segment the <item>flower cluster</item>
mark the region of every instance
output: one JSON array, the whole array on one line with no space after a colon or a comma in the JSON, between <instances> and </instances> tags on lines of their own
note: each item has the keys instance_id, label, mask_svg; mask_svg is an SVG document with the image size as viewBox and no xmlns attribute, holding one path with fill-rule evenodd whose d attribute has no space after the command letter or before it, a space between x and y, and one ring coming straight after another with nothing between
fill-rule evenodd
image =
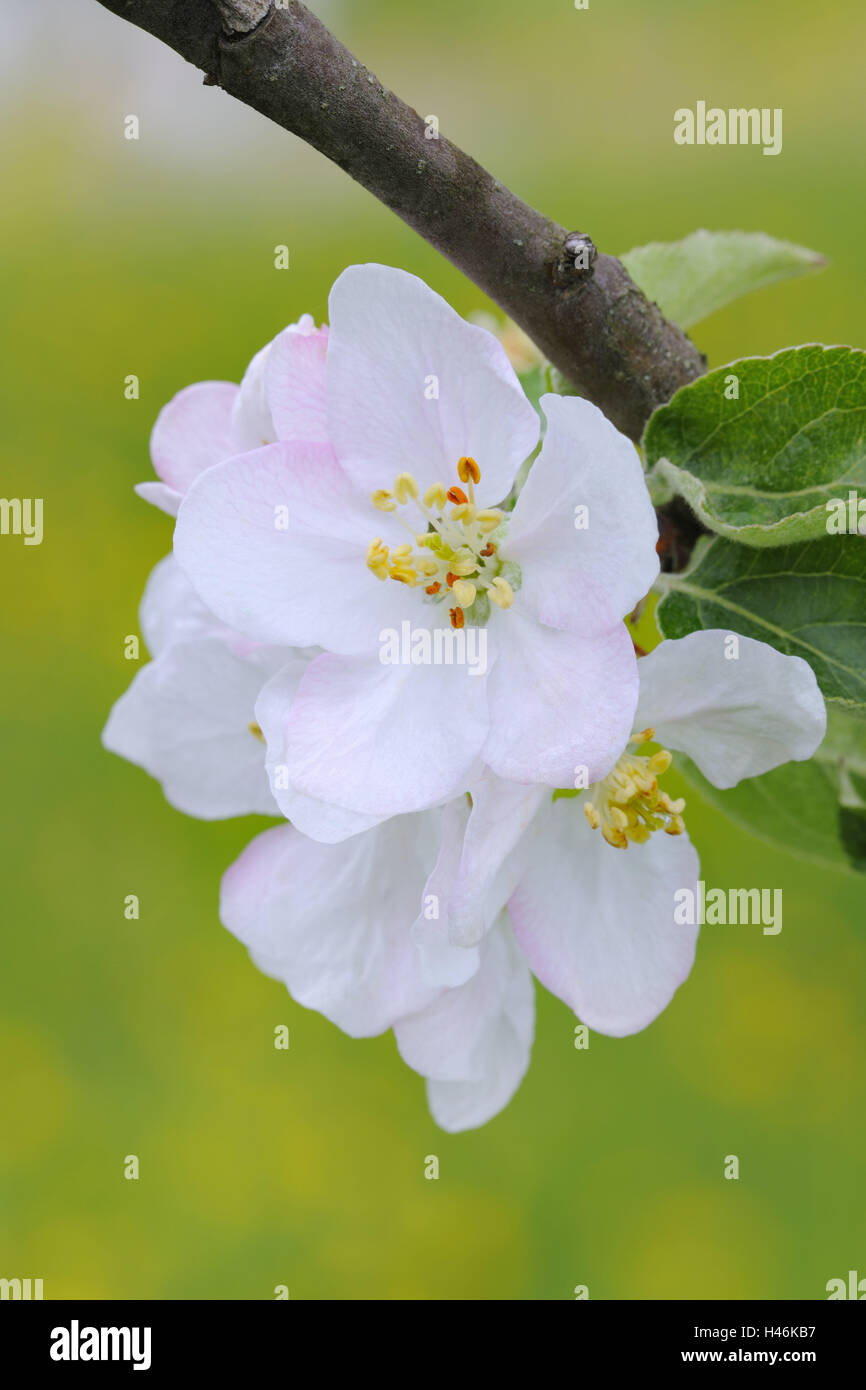
<instances>
[{"instance_id":1,"label":"flower cluster","mask_svg":"<svg viewBox=\"0 0 866 1390\"><path fill-rule=\"evenodd\" d=\"M497 337L463 320L421 281L398 270L371 265L347 269L331 290L328 329L304 316L254 357L239 387L210 381L184 389L159 414L150 445L158 482L140 484L139 493L177 518L173 551L151 575L142 603L141 628L153 658L112 709L104 744L158 777L171 804L199 818L271 813L282 822L254 838L222 880L221 917L263 970L354 1037L393 1029L402 1058L426 1079L432 1115L448 1131L480 1126L506 1105L527 1070L534 1029L533 974L594 1029L620 1036L643 1028L665 1007L692 967L697 929L675 922L675 893L698 883L698 860L685 828L684 805L659 785L677 749L721 788L814 752L825 731L824 705L809 665L744 637L732 661L721 632L700 632L638 658L625 621L657 575L657 528L638 453L591 403L576 397L543 396L544 434ZM386 634L409 632L403 660L383 659ZM484 664L467 660L469 637L484 644Z\"/></svg>"}]
</instances>

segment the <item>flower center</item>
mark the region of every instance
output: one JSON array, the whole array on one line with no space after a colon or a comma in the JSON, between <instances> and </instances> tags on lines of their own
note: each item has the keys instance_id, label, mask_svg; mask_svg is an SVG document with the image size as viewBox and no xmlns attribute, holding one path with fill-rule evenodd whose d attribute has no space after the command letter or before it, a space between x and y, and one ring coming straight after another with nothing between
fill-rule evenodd
<instances>
[{"instance_id":1,"label":"flower center","mask_svg":"<svg viewBox=\"0 0 866 1390\"><path fill-rule=\"evenodd\" d=\"M653 832L661 829L670 835L679 835L685 830L682 814L686 802L681 798L674 800L658 788L658 779L670 766L673 757L668 750L663 749L649 756L639 756L628 751L623 754L610 774L591 789L590 799L584 803L584 812L592 829L600 828L604 838L613 847L626 849L630 843L645 843ZM648 728L632 736L630 743L640 745L654 739L654 729Z\"/></svg>"},{"instance_id":2,"label":"flower center","mask_svg":"<svg viewBox=\"0 0 866 1390\"><path fill-rule=\"evenodd\" d=\"M503 511L476 508L474 490L482 475L476 460L464 455L457 464L458 482L447 488L439 482L431 486L421 498L417 481L408 471L397 475L392 490L378 489L370 498L379 511L390 512L413 504L421 513L427 529L419 534L403 517L399 519L414 541L389 550L377 536L367 549L367 567L381 580L391 579L413 587L422 586L426 602L454 601L449 613L452 628L463 628L467 614L478 626L487 620L491 601L504 610L511 606L520 577L518 566L503 562L498 551L499 539L494 535L505 519Z\"/></svg>"}]
</instances>

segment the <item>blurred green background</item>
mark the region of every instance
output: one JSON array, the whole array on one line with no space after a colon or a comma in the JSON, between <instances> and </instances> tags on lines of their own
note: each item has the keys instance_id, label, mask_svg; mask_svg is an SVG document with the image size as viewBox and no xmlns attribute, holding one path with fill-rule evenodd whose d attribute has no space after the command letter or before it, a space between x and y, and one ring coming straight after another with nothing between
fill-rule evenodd
<instances>
[{"instance_id":1,"label":"blurred green background","mask_svg":"<svg viewBox=\"0 0 866 1390\"><path fill-rule=\"evenodd\" d=\"M465 313L487 306L477 291L341 172L202 81L195 71L89 0L55 1L45 24L17 36L17 75L3 99L2 293L8 336L0 387L3 495L45 497L44 544L0 538L3 603L3 749L2 1209L0 1276L43 1277L46 1297L270 1299L280 1283L297 1299L568 1299L584 1283L596 1299L825 1297L826 1280L866 1266L863 1182L866 1028L862 878L817 868L751 840L692 797L687 818L708 885L782 887L784 931L766 938L758 927L704 928L693 975L663 1016L642 1035L573 1048L573 1017L539 987L538 1035L530 1074L508 1110L483 1130L451 1138L431 1125L422 1081L400 1063L391 1037L354 1043L257 972L216 918L219 876L261 823L197 824L167 807L155 782L102 750L98 738L110 705L134 674L122 651L148 570L171 545L171 522L133 497L132 483L150 476L147 437L158 408L185 383L238 376L254 351L303 310L324 316L328 285L349 261L381 260L417 271ZM569 0L370 0L332 4L319 11L373 71L527 199L612 252L704 227L760 229L823 251L833 263L822 276L765 291L718 314L693 333L714 364L804 341L864 344L866 186L862 176L866 10L853 4L598 0L579 13ZM673 110L702 98L711 104L784 108L784 153L771 160L755 148L676 148ZM123 117L140 115L141 141L123 140ZM124 1155L140 1156L140 1181L123 1180ZM274 1051L273 1028L290 1025L291 1050ZM274 270L273 247L290 245L291 270ZM723 1180L725 1155L740 1156L740 1181ZM126 374L140 375L140 401L123 399ZM141 920L124 920L126 894L140 895ZM440 1156L440 1181L424 1181L425 1155Z\"/></svg>"}]
</instances>

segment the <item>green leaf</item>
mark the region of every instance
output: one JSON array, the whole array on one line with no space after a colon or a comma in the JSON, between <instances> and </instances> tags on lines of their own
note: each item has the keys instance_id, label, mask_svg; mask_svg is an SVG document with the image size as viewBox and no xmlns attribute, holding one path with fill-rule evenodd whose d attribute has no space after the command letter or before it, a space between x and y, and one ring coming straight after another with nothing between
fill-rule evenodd
<instances>
[{"instance_id":1,"label":"green leaf","mask_svg":"<svg viewBox=\"0 0 866 1390\"><path fill-rule=\"evenodd\" d=\"M853 348L811 345L783 350L769 357L746 358L719 368L678 391L669 403L654 412L645 431L644 450L654 493L680 493L708 528L745 544L760 546L787 544L828 535L828 529L857 529L858 487L866 498L866 352ZM859 514L866 530L866 504Z\"/></svg>"},{"instance_id":2,"label":"green leaf","mask_svg":"<svg viewBox=\"0 0 866 1390\"><path fill-rule=\"evenodd\" d=\"M691 761L683 755L676 755L676 766L706 800L740 826L768 842L781 846L803 858L836 867L847 866L866 872L866 803L845 804L852 780L866 773L866 720L831 709L827 737L815 756L808 762L788 763L760 777L747 779L729 790L720 790L706 780Z\"/></svg>"},{"instance_id":3,"label":"green leaf","mask_svg":"<svg viewBox=\"0 0 866 1390\"><path fill-rule=\"evenodd\" d=\"M620 258L632 278L648 297L657 303L666 317L686 329L739 296L784 280L822 269L827 261L816 252L754 232L714 232L700 230L675 243L652 243L632 249Z\"/></svg>"},{"instance_id":4,"label":"green leaf","mask_svg":"<svg viewBox=\"0 0 866 1390\"><path fill-rule=\"evenodd\" d=\"M866 872L866 808L854 809L842 806L840 810L840 827L842 843L852 867L862 872Z\"/></svg>"},{"instance_id":5,"label":"green leaf","mask_svg":"<svg viewBox=\"0 0 866 1390\"><path fill-rule=\"evenodd\" d=\"M661 634L672 639L700 629L720 628L770 643L782 653L801 656L811 664L827 701L866 715L866 540L858 536L834 536L800 545L762 549L748 548L721 538L701 538L687 571L660 576L656 586L664 593L655 615Z\"/></svg>"}]
</instances>

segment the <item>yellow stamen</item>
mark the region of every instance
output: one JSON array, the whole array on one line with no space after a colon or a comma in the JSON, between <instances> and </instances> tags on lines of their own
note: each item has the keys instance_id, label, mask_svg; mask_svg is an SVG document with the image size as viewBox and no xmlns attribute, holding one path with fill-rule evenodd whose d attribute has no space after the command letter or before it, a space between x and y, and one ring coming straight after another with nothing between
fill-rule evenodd
<instances>
[{"instance_id":1,"label":"yellow stamen","mask_svg":"<svg viewBox=\"0 0 866 1390\"><path fill-rule=\"evenodd\" d=\"M366 561L368 568L383 582L387 577L387 565L389 554L388 548L382 543L381 538L375 538L367 547Z\"/></svg>"},{"instance_id":2,"label":"yellow stamen","mask_svg":"<svg viewBox=\"0 0 866 1390\"><path fill-rule=\"evenodd\" d=\"M481 471L479 466L475 460L468 456L463 456L459 461L457 467L458 475L461 481L465 483L479 483L481 476Z\"/></svg>"},{"instance_id":3,"label":"yellow stamen","mask_svg":"<svg viewBox=\"0 0 866 1390\"><path fill-rule=\"evenodd\" d=\"M250 733L263 744L265 743L264 735L258 723L254 722L250 722L247 727Z\"/></svg>"},{"instance_id":4,"label":"yellow stamen","mask_svg":"<svg viewBox=\"0 0 866 1390\"><path fill-rule=\"evenodd\" d=\"M375 507L379 510L385 512L391 512L396 510L397 504L392 495L387 489L378 489L371 494L371 499Z\"/></svg>"},{"instance_id":5,"label":"yellow stamen","mask_svg":"<svg viewBox=\"0 0 866 1390\"><path fill-rule=\"evenodd\" d=\"M510 608L514 599L514 593L510 584L501 575L493 580L488 589L488 593L490 600L503 610Z\"/></svg>"},{"instance_id":6,"label":"yellow stamen","mask_svg":"<svg viewBox=\"0 0 866 1390\"><path fill-rule=\"evenodd\" d=\"M668 749L662 749L650 757L648 765L652 772L661 775L670 767L672 760L672 755Z\"/></svg>"},{"instance_id":7,"label":"yellow stamen","mask_svg":"<svg viewBox=\"0 0 866 1390\"><path fill-rule=\"evenodd\" d=\"M415 572L409 567L394 565L389 569L389 577L397 581L402 582L411 587L415 587L418 582L418 578Z\"/></svg>"},{"instance_id":8,"label":"yellow stamen","mask_svg":"<svg viewBox=\"0 0 866 1390\"><path fill-rule=\"evenodd\" d=\"M462 521L469 526L476 518L476 508L471 502L467 502L456 505L452 509L450 515L452 520L457 521Z\"/></svg>"},{"instance_id":9,"label":"yellow stamen","mask_svg":"<svg viewBox=\"0 0 866 1390\"><path fill-rule=\"evenodd\" d=\"M613 827L605 820L601 825L601 831L604 838L613 848L627 848L628 842L627 838L623 832Z\"/></svg>"},{"instance_id":10,"label":"yellow stamen","mask_svg":"<svg viewBox=\"0 0 866 1390\"><path fill-rule=\"evenodd\" d=\"M589 801L583 805L586 818L593 829L600 828L607 843L616 848L626 848L630 843L643 844L658 830L674 836L684 833L685 827L682 815L686 803L683 798L672 799L666 792L658 790L658 779L671 766L672 754L663 748L650 756L640 756L628 751L623 754L612 771L592 789ZM630 743L639 744L652 740L655 731L647 728L631 738Z\"/></svg>"},{"instance_id":11,"label":"yellow stamen","mask_svg":"<svg viewBox=\"0 0 866 1390\"><path fill-rule=\"evenodd\" d=\"M465 579L457 579L453 585L452 591L456 601L459 606L464 609L471 607L475 600L476 596L476 589L475 585Z\"/></svg>"},{"instance_id":12,"label":"yellow stamen","mask_svg":"<svg viewBox=\"0 0 866 1390\"><path fill-rule=\"evenodd\" d=\"M444 508L447 499L446 490L442 483L436 482L424 492L423 501L424 507L428 509L434 509L441 512Z\"/></svg>"},{"instance_id":13,"label":"yellow stamen","mask_svg":"<svg viewBox=\"0 0 866 1390\"><path fill-rule=\"evenodd\" d=\"M419 486L413 475L407 472L401 472L395 480L393 487L394 494L399 504L405 504L409 498L417 499L419 495Z\"/></svg>"},{"instance_id":14,"label":"yellow stamen","mask_svg":"<svg viewBox=\"0 0 866 1390\"><path fill-rule=\"evenodd\" d=\"M413 587L420 583L426 597L436 602L444 600L448 590L453 590L457 607L451 610L453 623L463 625L463 609L473 608L477 622L486 622L488 606L477 601L486 594L502 609L512 606L515 589L499 572L502 566L496 545L486 537L505 521L501 509L478 510L473 487L481 480L481 468L471 456L462 456L457 463L458 483L435 482L421 496L418 481L412 473L402 470L395 478L391 490L382 488L370 493L375 508L387 514L414 500L428 528L414 536L414 544L403 543L391 550L378 537L368 545L366 563L379 580L390 578ZM513 565L507 572L519 573Z\"/></svg>"},{"instance_id":15,"label":"yellow stamen","mask_svg":"<svg viewBox=\"0 0 866 1390\"><path fill-rule=\"evenodd\" d=\"M465 577L473 573L477 566L474 559L465 559L463 560L455 560L451 562L451 572L460 577Z\"/></svg>"}]
</instances>

